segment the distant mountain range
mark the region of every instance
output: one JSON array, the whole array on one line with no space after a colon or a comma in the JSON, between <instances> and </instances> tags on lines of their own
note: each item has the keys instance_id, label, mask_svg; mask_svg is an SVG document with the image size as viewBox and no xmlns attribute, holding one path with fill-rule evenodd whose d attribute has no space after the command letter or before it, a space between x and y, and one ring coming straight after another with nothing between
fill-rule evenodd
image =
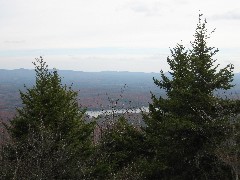
<instances>
[{"instance_id":1,"label":"distant mountain range","mask_svg":"<svg viewBox=\"0 0 240 180\"><path fill-rule=\"evenodd\" d=\"M83 107L87 107L89 111L90 110L110 109L113 106L117 108L137 107L146 106L151 101L151 97L150 90L154 93L158 93L158 88L154 85L153 81L153 77L160 77L160 75L156 73L126 72L87 72L63 70L57 71L62 79L62 83L69 86L72 84L74 90L80 90L79 95L79 102ZM6 70L0 69L0 116L5 117L9 117L15 111L15 107L21 107L21 101L19 95L19 90L26 91L25 84L27 88L31 88L35 83L35 71L33 70L22 69L10 70Z\"/></svg>"},{"instance_id":2,"label":"distant mountain range","mask_svg":"<svg viewBox=\"0 0 240 180\"><path fill-rule=\"evenodd\" d=\"M99 72L87 72L64 70L57 71L62 79L62 83L69 86L73 84L73 90L80 90L79 95L79 102L83 107L87 107L90 110L109 109L113 106L117 108L137 107L148 106L148 102L151 102L151 95L150 91L154 94L164 96L165 92L154 85L153 81L153 77L160 79L160 73L127 72L117 72L113 71ZM5 117L10 117L15 110L15 107L21 107L21 103L19 95L19 90L25 91L24 84L25 84L27 88L31 88L35 83L35 71L26 69L6 70L0 69L0 116ZM238 98L240 91L240 73L236 73L233 84L237 85L231 90L227 93L232 95L233 98Z\"/></svg>"}]
</instances>

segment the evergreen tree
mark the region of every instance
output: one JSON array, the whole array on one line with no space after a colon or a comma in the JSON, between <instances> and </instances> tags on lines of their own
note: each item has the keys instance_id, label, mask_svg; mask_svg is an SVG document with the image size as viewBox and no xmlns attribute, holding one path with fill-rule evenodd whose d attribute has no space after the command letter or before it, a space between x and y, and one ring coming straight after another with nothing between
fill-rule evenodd
<instances>
[{"instance_id":1,"label":"evergreen tree","mask_svg":"<svg viewBox=\"0 0 240 180\"><path fill-rule=\"evenodd\" d=\"M182 45L178 44L171 52L171 57L166 58L170 68L170 77L166 75L161 70L161 80L154 79L154 83L161 89L165 89L167 97L166 99L152 95L153 104L149 104L150 116L145 118L147 125L146 132L150 149L149 151L155 159L152 163L152 167L157 167L153 164L162 164L152 171L152 178L168 178L172 179L176 178L185 179L217 179L223 176L224 172L228 173L228 168L217 157L214 152L218 144L223 141L227 133L227 125L231 112L228 103L230 101L215 96L214 91L221 89L226 90L232 87L231 83L233 79L233 65L229 64L225 68L218 70L218 65L215 64L213 57L219 50L207 45L207 41L210 37L206 28L206 22L201 19L203 15L199 15L199 21L194 36L195 40L191 44L193 48L188 50Z\"/></svg>"},{"instance_id":2,"label":"evergreen tree","mask_svg":"<svg viewBox=\"0 0 240 180\"><path fill-rule=\"evenodd\" d=\"M93 168L89 174L90 174L92 178L101 179L137 179L136 175L137 176L141 177L141 173L135 165L135 162L139 160L145 152L144 143L144 136L141 130L138 129L132 125L128 123L128 121L123 117L119 117L119 119L113 124L109 126L104 130L103 135L100 142L96 147L96 151L92 158L92 166Z\"/></svg>"},{"instance_id":3,"label":"evergreen tree","mask_svg":"<svg viewBox=\"0 0 240 180\"><path fill-rule=\"evenodd\" d=\"M32 165L33 178L36 176L40 177L40 174L43 174L42 179L51 178L57 179L60 178L75 179L80 177L83 175L84 163L91 152L92 142L91 136L93 129L93 124L84 122L83 116L85 111L79 108L77 98L77 92L73 91L71 88L61 84L61 79L56 70L52 71L48 71L48 67L40 56L40 59L36 59L35 67L36 75L36 85L29 89L26 89L26 92L20 92L23 107L17 109L17 114L10 123L9 131L14 143L14 146L12 146L13 152L18 152L18 156L12 156L19 161L17 163L23 166L30 167L27 165ZM19 168L14 170L19 174L24 173L29 174L26 169ZM38 170L42 168L42 172ZM48 168L43 168L48 165ZM35 162L42 162L36 164ZM31 155L36 154L36 156Z\"/></svg>"}]
</instances>

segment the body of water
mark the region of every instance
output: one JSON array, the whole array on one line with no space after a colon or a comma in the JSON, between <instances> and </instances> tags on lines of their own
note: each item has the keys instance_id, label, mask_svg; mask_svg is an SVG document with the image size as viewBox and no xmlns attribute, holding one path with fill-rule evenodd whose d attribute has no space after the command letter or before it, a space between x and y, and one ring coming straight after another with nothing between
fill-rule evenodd
<instances>
[{"instance_id":1,"label":"body of water","mask_svg":"<svg viewBox=\"0 0 240 180\"><path fill-rule=\"evenodd\" d=\"M142 108L130 109L114 109L110 110L96 111L88 111L85 113L91 117L98 117L100 115L105 115L118 114L133 113L139 113L143 111L144 112L149 112L149 108L147 107L140 107Z\"/></svg>"}]
</instances>

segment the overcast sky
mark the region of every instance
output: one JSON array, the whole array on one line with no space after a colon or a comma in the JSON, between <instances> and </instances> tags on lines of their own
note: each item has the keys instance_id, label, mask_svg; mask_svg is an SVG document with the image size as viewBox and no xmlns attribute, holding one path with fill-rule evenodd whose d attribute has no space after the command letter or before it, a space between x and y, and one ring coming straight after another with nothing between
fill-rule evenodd
<instances>
[{"instance_id":1,"label":"overcast sky","mask_svg":"<svg viewBox=\"0 0 240 180\"><path fill-rule=\"evenodd\" d=\"M193 36L198 19L199 10L203 13L208 22L207 27L209 32L215 28L217 29L209 41L209 45L217 47L220 51L216 57L222 66L232 62L235 66L235 72L240 72L240 24L240 0L37 0L0 0L0 69L33 68L32 62L36 57L43 56L51 68L87 71L127 71L158 72L162 69L167 72L168 68L166 61L167 56L170 55L169 47L174 48L176 44L181 42L188 47L193 38Z\"/></svg>"}]
</instances>

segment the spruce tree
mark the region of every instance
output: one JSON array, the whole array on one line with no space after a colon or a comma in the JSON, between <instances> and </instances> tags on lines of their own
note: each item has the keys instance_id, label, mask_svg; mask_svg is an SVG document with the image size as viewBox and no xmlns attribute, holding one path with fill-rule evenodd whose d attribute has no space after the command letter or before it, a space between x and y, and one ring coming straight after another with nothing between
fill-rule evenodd
<instances>
[{"instance_id":1,"label":"spruce tree","mask_svg":"<svg viewBox=\"0 0 240 180\"><path fill-rule=\"evenodd\" d=\"M171 57L166 58L170 68L170 76L165 74L161 70L161 80L154 79L154 83L161 89L165 89L167 97L166 99L152 95L152 104L149 105L150 114L146 119L146 132L150 149L149 151L155 159L152 163L155 168L154 164L163 164L153 170L152 178L168 178L172 179L176 178L185 179L217 179L223 176L224 172L228 173L228 168L217 157L214 153L217 146L226 138L227 130L227 122L231 114L228 104L228 100L215 96L214 92L220 89L227 90L232 87L233 73L233 65L229 64L224 69L219 69L214 56L219 50L212 47L208 47L207 42L210 36L207 31L206 26L206 20L202 20L202 15L199 15L199 21L194 36L195 40L191 44L191 49L186 49L183 45L179 44L171 51Z\"/></svg>"},{"instance_id":2,"label":"spruce tree","mask_svg":"<svg viewBox=\"0 0 240 180\"><path fill-rule=\"evenodd\" d=\"M33 174L32 178L41 177L44 179L52 178L56 179L60 178L71 179L78 179L83 175L84 163L91 151L92 147L92 139L91 135L93 130L93 124L84 122L84 114L85 110L80 109L78 104L77 97L78 93L71 89L73 88L62 85L61 80L56 70L51 71L41 57L35 61L36 83L32 88L27 88L25 92L20 91L20 95L22 102L22 108L18 108L16 116L10 121L9 131L14 143L13 147L11 148L19 154L13 158L20 160L16 163L22 164L22 167L14 170L18 173L32 174L27 172L26 171L30 168L22 168L25 166L27 167L32 166L29 170L32 170Z\"/></svg>"}]
</instances>

